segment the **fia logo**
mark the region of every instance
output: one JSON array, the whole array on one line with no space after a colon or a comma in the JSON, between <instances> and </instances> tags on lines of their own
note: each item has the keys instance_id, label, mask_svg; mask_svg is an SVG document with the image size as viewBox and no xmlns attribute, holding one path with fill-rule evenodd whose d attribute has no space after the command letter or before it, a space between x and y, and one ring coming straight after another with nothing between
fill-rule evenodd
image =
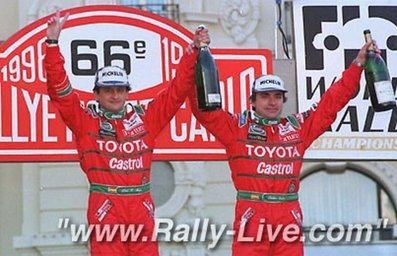
<instances>
[{"instance_id":1,"label":"fia logo","mask_svg":"<svg viewBox=\"0 0 397 256\"><path fill-rule=\"evenodd\" d=\"M397 2L395 6L385 5L368 5L362 4L358 5L354 0L354 4L345 2L345 5L326 6L314 5L302 7L304 39L305 65L306 70L324 70L324 62L328 52L333 52L339 49L343 49L344 61L345 68L348 67L357 54L361 46L364 42L364 38L362 33L364 28L372 29L374 35L376 32L376 38L378 46L381 50L382 57L387 61L387 54L388 52L397 50ZM352 42L357 42L357 44L347 43L346 40ZM348 37L355 37L350 39Z\"/></svg>"}]
</instances>

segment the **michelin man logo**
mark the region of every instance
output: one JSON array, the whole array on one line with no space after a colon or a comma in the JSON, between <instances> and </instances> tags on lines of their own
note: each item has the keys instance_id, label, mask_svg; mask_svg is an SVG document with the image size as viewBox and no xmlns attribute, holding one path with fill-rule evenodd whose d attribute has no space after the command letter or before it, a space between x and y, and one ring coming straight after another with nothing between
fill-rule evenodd
<instances>
[{"instance_id":1,"label":"michelin man logo","mask_svg":"<svg viewBox=\"0 0 397 256\"><path fill-rule=\"evenodd\" d=\"M397 50L397 6L361 5L345 3L347 5L337 6L306 6L302 7L303 21L305 60L305 70L324 70L325 60L328 51L333 57L329 59L333 62L344 59L345 69L350 65L364 41L362 31L366 28L371 29L376 39L382 55L386 62L388 61L388 54ZM343 58L335 59L335 51L343 49ZM355 42L355 44L349 43L350 42Z\"/></svg>"}]
</instances>

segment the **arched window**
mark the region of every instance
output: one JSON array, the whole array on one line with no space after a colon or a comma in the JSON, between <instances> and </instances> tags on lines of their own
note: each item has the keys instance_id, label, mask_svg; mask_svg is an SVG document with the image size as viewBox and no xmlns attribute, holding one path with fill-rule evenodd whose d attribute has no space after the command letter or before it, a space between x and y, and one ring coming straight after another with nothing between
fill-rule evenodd
<instances>
[{"instance_id":1,"label":"arched window","mask_svg":"<svg viewBox=\"0 0 397 256\"><path fill-rule=\"evenodd\" d=\"M153 199L157 207L162 205L169 200L174 192L175 188L175 183L174 170L169 162L161 161L155 161L152 163L151 174L151 191Z\"/></svg>"},{"instance_id":2,"label":"arched window","mask_svg":"<svg viewBox=\"0 0 397 256\"><path fill-rule=\"evenodd\" d=\"M392 227L396 224L397 214L396 205L394 205L388 192L380 183L357 170L349 168L338 170L323 168L313 172L301 179L300 199L304 217L304 227L306 231L315 225L322 224L328 227L337 224L347 227L350 225L361 224L372 225L374 234L372 238L380 240L392 240L394 235Z\"/></svg>"}]
</instances>

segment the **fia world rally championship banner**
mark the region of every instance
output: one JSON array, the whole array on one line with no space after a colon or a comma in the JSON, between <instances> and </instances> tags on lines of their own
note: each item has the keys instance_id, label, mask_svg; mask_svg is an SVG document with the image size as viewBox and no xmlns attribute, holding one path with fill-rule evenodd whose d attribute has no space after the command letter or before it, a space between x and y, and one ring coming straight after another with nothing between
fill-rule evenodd
<instances>
[{"instance_id":1,"label":"fia world rally championship banner","mask_svg":"<svg viewBox=\"0 0 397 256\"><path fill-rule=\"evenodd\" d=\"M94 99L92 90L94 83L94 76L97 69L106 65L118 65L126 69L132 86L132 91L129 96L129 103L147 105L159 91L165 88L174 76L185 48L191 42L192 32L174 22L154 14L127 7L117 6L90 6L76 8L63 11L62 16L67 12L71 14L61 34L60 46L66 62L65 67L73 87L77 90L84 106ZM45 55L45 37L47 16L25 27L0 46L0 162L13 161L77 161L77 153L71 132L64 124L59 114L50 101L46 89L46 77L42 62ZM250 88L255 77L261 74L272 73L271 51L263 49L213 49L212 53L218 65L224 109L234 113L240 113L249 107ZM154 154L154 160L217 160L226 158L224 148L194 118L186 102L158 137Z\"/></svg>"},{"instance_id":2,"label":"fia world rally championship banner","mask_svg":"<svg viewBox=\"0 0 397 256\"><path fill-rule=\"evenodd\" d=\"M296 51L298 99L298 108L300 112L307 110L314 103L319 101L320 97L351 63L364 43L363 30L371 29L372 35L381 51L382 56L388 65L394 90L396 90L397 76L397 1L377 0L344 0L330 2L325 0L294 0L293 5ZM371 107L369 96L366 86L364 75L362 75L359 92L355 96L339 114L336 120L330 129L312 144L311 148L306 153L305 158L316 159L350 159L381 160L396 159L397 145L397 109L375 113Z\"/></svg>"}]
</instances>

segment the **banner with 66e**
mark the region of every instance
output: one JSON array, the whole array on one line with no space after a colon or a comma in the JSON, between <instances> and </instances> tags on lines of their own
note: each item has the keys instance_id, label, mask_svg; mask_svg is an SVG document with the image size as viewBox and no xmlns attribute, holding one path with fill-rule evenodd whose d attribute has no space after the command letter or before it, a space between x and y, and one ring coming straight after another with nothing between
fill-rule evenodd
<instances>
[{"instance_id":1,"label":"banner with 66e","mask_svg":"<svg viewBox=\"0 0 397 256\"><path fill-rule=\"evenodd\" d=\"M128 7L113 6L87 6L65 10L61 13L69 12L70 16L61 34L60 43L61 50L65 58L65 66L73 88L77 90L84 106L94 100L92 91L94 83L94 75L97 69L109 64L121 66L127 71L132 88L129 97L129 102L145 106L162 90L175 75L178 64L192 36L192 32L172 21L148 12ZM0 46L0 141L3 145L0 149L0 162L11 161L76 161L77 157L72 133L64 124L59 114L48 98L46 87L46 77L43 67L43 59L45 55L45 33L48 17L44 17L23 28ZM239 113L249 105L248 98L252 82L259 74L272 72L271 57L270 51L265 49L213 49L213 54L220 71L219 76L222 93L223 107L229 111ZM194 119L188 104L184 104L170 123L158 137L154 154L155 160L193 160L226 159L224 148ZM237 59L241 65L233 65Z\"/></svg>"}]
</instances>

